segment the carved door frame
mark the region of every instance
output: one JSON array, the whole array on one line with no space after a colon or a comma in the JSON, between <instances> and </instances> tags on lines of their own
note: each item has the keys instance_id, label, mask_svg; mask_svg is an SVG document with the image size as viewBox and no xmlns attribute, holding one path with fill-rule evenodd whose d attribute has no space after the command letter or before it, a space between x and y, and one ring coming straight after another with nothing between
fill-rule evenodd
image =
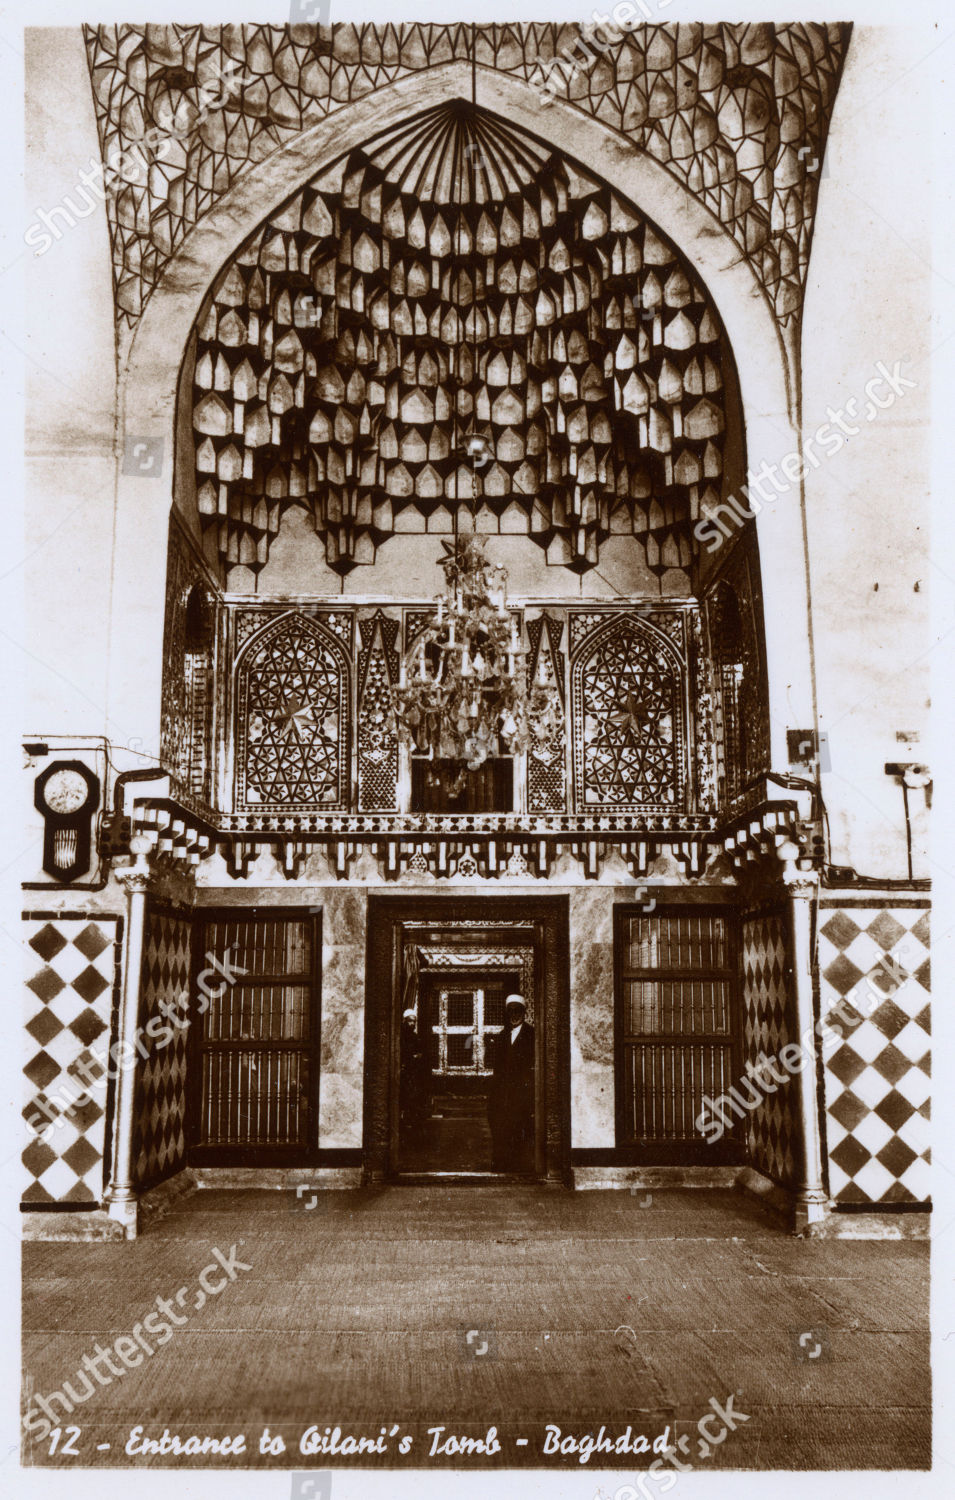
<instances>
[{"instance_id":1,"label":"carved door frame","mask_svg":"<svg viewBox=\"0 0 955 1500\"><path fill-rule=\"evenodd\" d=\"M566 895L522 897L436 896L393 896L369 894L365 991L363 1181L371 1186L396 1178L398 1169L398 1108L397 1087L403 953L406 924L424 921L472 936L483 929L488 937L498 933L501 944L515 943L514 928L524 929L520 937L533 943L535 962L534 1024L537 1042L537 1077L535 1177L549 1186L562 1186L570 1183L570 1008L569 985L569 899Z\"/></svg>"}]
</instances>

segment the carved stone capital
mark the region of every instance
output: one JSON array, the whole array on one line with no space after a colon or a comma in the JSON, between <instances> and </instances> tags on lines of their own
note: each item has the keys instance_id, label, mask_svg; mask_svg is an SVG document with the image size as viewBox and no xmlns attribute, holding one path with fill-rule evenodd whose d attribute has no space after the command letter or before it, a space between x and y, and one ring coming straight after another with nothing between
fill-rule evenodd
<instances>
[{"instance_id":1,"label":"carved stone capital","mask_svg":"<svg viewBox=\"0 0 955 1500\"><path fill-rule=\"evenodd\" d=\"M809 900L818 893L819 885L819 874L815 871L803 871L787 866L784 871L783 880L788 894L794 898Z\"/></svg>"},{"instance_id":2,"label":"carved stone capital","mask_svg":"<svg viewBox=\"0 0 955 1500\"><path fill-rule=\"evenodd\" d=\"M117 879L129 895L138 894L147 894L152 887L154 873L143 857L138 855L135 863L125 868L116 868L114 872Z\"/></svg>"}]
</instances>

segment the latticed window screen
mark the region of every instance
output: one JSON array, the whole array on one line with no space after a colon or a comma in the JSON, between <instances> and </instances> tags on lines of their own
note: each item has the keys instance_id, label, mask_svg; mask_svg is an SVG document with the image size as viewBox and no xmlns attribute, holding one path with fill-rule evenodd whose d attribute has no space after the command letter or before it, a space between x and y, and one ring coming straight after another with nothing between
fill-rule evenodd
<instances>
[{"instance_id":1,"label":"latticed window screen","mask_svg":"<svg viewBox=\"0 0 955 1500\"><path fill-rule=\"evenodd\" d=\"M692 909L685 913L617 914L617 1094L618 1144L702 1142L695 1120L702 1110L704 1096L715 1097L734 1081L734 962L730 924L726 916Z\"/></svg>"},{"instance_id":2,"label":"latticed window screen","mask_svg":"<svg viewBox=\"0 0 955 1500\"><path fill-rule=\"evenodd\" d=\"M505 1022L504 997L518 988L517 975L484 978L481 985L443 988L436 992L430 1038L431 1071L439 1075L457 1074L486 1075L491 1071L490 1039L499 1034Z\"/></svg>"},{"instance_id":3,"label":"latticed window screen","mask_svg":"<svg viewBox=\"0 0 955 1500\"><path fill-rule=\"evenodd\" d=\"M630 619L621 618L600 633L574 664L572 674L575 801L579 812L596 808L669 810L682 807L685 795L684 736L681 671L671 650Z\"/></svg>"},{"instance_id":4,"label":"latticed window screen","mask_svg":"<svg viewBox=\"0 0 955 1500\"><path fill-rule=\"evenodd\" d=\"M348 798L349 687L347 658L339 642L302 615L294 613L268 627L240 660L236 683L236 808L280 807L289 811L332 810L346 807Z\"/></svg>"},{"instance_id":5,"label":"latticed window screen","mask_svg":"<svg viewBox=\"0 0 955 1500\"><path fill-rule=\"evenodd\" d=\"M187 650L184 657L185 701L185 726L188 786L199 797L208 795L210 710L209 683L210 672L207 652Z\"/></svg>"},{"instance_id":6,"label":"latticed window screen","mask_svg":"<svg viewBox=\"0 0 955 1500\"><path fill-rule=\"evenodd\" d=\"M314 971L314 933L311 918L257 917L209 920L204 926L205 964L215 957L225 972L208 973L206 982L212 996L200 1021L199 1064L201 1079L197 1144L203 1147L237 1148L309 1147L314 1134L311 1108L317 999Z\"/></svg>"}]
</instances>

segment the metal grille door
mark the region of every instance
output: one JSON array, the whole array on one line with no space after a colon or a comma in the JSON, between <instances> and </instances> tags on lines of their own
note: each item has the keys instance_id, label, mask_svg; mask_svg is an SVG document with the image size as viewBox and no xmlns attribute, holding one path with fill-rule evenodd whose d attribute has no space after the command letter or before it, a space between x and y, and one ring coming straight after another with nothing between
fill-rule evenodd
<instances>
[{"instance_id":1,"label":"metal grille door","mask_svg":"<svg viewBox=\"0 0 955 1500\"><path fill-rule=\"evenodd\" d=\"M729 916L698 909L640 915L619 907L616 914L617 1000L617 1145L633 1147L645 1161L715 1160L726 1152L709 1146L695 1123L706 1095L714 1099L736 1080L735 967ZM737 1142L728 1140L730 1155L738 1152Z\"/></svg>"},{"instance_id":2,"label":"metal grille door","mask_svg":"<svg viewBox=\"0 0 955 1500\"><path fill-rule=\"evenodd\" d=\"M317 1053L319 998L317 963L320 950L316 920L311 916L217 914L204 922L199 962L205 969L205 993L197 970L199 1022L193 1061L195 1114L194 1145L203 1157L245 1162L256 1160L306 1160L316 1142L318 1063Z\"/></svg>"}]
</instances>

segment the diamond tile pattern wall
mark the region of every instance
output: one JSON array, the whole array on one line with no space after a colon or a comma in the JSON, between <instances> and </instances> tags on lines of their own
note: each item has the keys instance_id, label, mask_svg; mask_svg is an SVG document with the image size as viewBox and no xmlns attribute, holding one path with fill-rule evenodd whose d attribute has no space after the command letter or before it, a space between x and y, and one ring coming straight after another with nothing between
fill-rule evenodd
<instances>
[{"instance_id":1,"label":"diamond tile pattern wall","mask_svg":"<svg viewBox=\"0 0 955 1500\"><path fill-rule=\"evenodd\" d=\"M23 1070L30 1086L24 1116L31 1128L31 1139L22 1156L28 1177L21 1199L34 1206L53 1204L98 1205L103 1198L107 1091L106 1082L112 1010L118 993L123 918L111 914L26 914L28 1059Z\"/></svg>"},{"instance_id":2,"label":"diamond tile pattern wall","mask_svg":"<svg viewBox=\"0 0 955 1500\"><path fill-rule=\"evenodd\" d=\"M184 916L152 906L146 915L139 1025L149 1056L140 1064L137 1081L133 1145L134 1181L141 1186L162 1180L183 1167L185 1158L186 1062L187 1027L174 1023L177 1015L187 1020L195 1008L187 1006L190 994L191 922ZM154 1027L155 1036L147 1036L144 1029L154 1017L163 1022L165 1030Z\"/></svg>"},{"instance_id":3,"label":"diamond tile pattern wall","mask_svg":"<svg viewBox=\"0 0 955 1500\"><path fill-rule=\"evenodd\" d=\"M744 1061L756 1062L761 1054L775 1058L786 1044L798 1036L789 977L790 964L788 919L784 910L773 910L742 921L742 955L744 1022ZM747 1137L751 1163L755 1168L785 1187L795 1186L801 1162L797 1091L783 1084L748 1116Z\"/></svg>"},{"instance_id":4,"label":"diamond tile pattern wall","mask_svg":"<svg viewBox=\"0 0 955 1500\"><path fill-rule=\"evenodd\" d=\"M857 1205L921 1203L929 1200L930 1026L929 914L924 903L887 906L883 899L873 906L855 902L821 907L818 948L822 1016L842 1038L841 1046L825 1046L826 1125L830 1192L836 1203Z\"/></svg>"}]
</instances>

